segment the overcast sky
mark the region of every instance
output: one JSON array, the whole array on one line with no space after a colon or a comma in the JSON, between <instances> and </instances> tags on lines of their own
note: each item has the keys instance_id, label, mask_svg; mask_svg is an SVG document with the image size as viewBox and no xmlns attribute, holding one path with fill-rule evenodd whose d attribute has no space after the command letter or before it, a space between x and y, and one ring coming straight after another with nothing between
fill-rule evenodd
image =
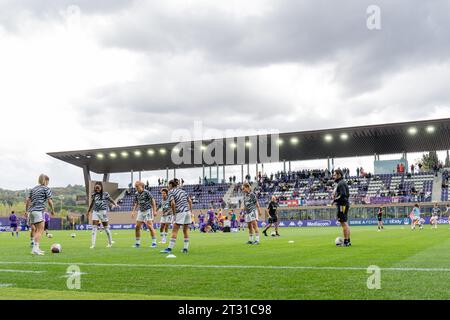
<instances>
[{"instance_id":1,"label":"overcast sky","mask_svg":"<svg viewBox=\"0 0 450 320\"><path fill-rule=\"evenodd\" d=\"M52 187L83 182L81 170L48 157L45 152L166 142L171 140L170 130L181 127L192 128L195 121L203 121L204 128L250 130L277 129L281 132L450 117L450 2L446 0L423 1L397 0L376 1L352 0L335 1L241 0L216 1L204 0L156 1L84 0L80 1L28 0L0 0L0 188L19 189L33 186L40 172L50 174ZM368 6L373 4L381 9L381 30L368 30L366 23ZM183 172L187 180L197 181L199 172ZM348 165L364 164L370 167L370 160L359 160ZM114 179L124 184L127 178L122 175ZM145 173L146 178L154 179L158 174ZM325 164L307 163L312 167Z\"/></svg>"}]
</instances>

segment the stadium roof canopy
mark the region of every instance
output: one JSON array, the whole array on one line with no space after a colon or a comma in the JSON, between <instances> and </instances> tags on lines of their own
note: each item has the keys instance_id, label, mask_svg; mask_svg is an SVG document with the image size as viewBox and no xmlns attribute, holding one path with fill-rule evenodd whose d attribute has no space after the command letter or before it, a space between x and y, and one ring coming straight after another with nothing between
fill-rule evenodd
<instances>
[{"instance_id":1,"label":"stadium roof canopy","mask_svg":"<svg viewBox=\"0 0 450 320\"><path fill-rule=\"evenodd\" d=\"M276 142L269 135L266 148L269 155L273 142L279 147L279 161L292 161L335 158L404 153L433 151L450 149L450 118L442 119L386 124L283 133L277 135ZM219 157L220 152L210 152L208 148L212 140L183 142L183 152L176 148L178 142L111 148L47 153L52 157L96 173L102 174L138 171L147 171L184 168L190 168L217 165L202 158L194 164L194 152L203 151ZM252 159L249 152L264 149L260 143L264 139L264 135L255 136L238 137L215 140L223 143L220 165L224 164L229 165L268 162L275 161L266 161L258 155ZM172 152L177 152L182 155L191 154L192 163L175 164L172 160ZM238 160L239 150L245 150L245 159ZM227 152L232 155L232 162L227 156Z\"/></svg>"}]
</instances>

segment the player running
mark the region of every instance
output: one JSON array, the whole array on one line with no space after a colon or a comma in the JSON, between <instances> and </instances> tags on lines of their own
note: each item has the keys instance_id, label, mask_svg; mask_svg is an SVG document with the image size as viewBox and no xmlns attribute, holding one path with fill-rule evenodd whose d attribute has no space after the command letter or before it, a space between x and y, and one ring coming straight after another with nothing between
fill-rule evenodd
<instances>
[{"instance_id":1,"label":"player running","mask_svg":"<svg viewBox=\"0 0 450 320\"><path fill-rule=\"evenodd\" d=\"M258 219L258 213L260 216L260 207L255 193L251 191L250 184L246 182L243 184L242 189L244 193L244 199L243 203L245 212L245 221L248 225L249 233L249 240L246 244L251 244L258 245L260 239L259 234L258 223L257 225Z\"/></svg>"},{"instance_id":2,"label":"player running","mask_svg":"<svg viewBox=\"0 0 450 320\"><path fill-rule=\"evenodd\" d=\"M268 224L265 228L263 232L263 233L267 238L267 232L270 227L274 226L276 234L276 236L280 236L278 232L278 219L277 212L278 204L277 200L275 196L272 196L267 209L269 214Z\"/></svg>"},{"instance_id":3,"label":"player running","mask_svg":"<svg viewBox=\"0 0 450 320\"><path fill-rule=\"evenodd\" d=\"M349 188L346 182L343 178L343 174L341 169L337 169L334 171L333 178L337 184L334 193L334 198L333 202L337 207L337 218L340 223L343 230L344 242L341 246L347 247L351 246L350 235L350 228L348 224L349 198Z\"/></svg>"},{"instance_id":4,"label":"player running","mask_svg":"<svg viewBox=\"0 0 450 320\"><path fill-rule=\"evenodd\" d=\"M92 228L91 249L95 249L97 232L99 221L103 225L108 241L108 248L112 247L113 242L112 239L112 234L109 227L108 223L107 210L111 203L113 208L119 207L115 201L111 198L108 192L103 192L103 184L100 182L96 182L94 186L94 192L91 196L91 202L86 215L88 222L92 211Z\"/></svg>"},{"instance_id":5,"label":"player running","mask_svg":"<svg viewBox=\"0 0 450 320\"><path fill-rule=\"evenodd\" d=\"M377 217L378 221L378 232L382 230L384 230L383 217L383 208L381 205L378 209Z\"/></svg>"},{"instance_id":6,"label":"player running","mask_svg":"<svg viewBox=\"0 0 450 320\"><path fill-rule=\"evenodd\" d=\"M169 190L168 197L172 210L175 214L175 219L173 227L171 239L168 247L160 252L163 253L171 253L176 241L177 235L181 225L183 226L184 242L182 253L188 253L189 243L189 226L191 223L192 201L186 192L182 189L178 188L179 183L177 178L169 182Z\"/></svg>"},{"instance_id":7,"label":"player running","mask_svg":"<svg viewBox=\"0 0 450 320\"><path fill-rule=\"evenodd\" d=\"M36 255L44 255L44 251L41 250L39 245L44 229L44 221L43 212L45 209L45 204L47 201L51 210L51 214L54 215L54 209L52 197L52 193L48 185L49 181L49 177L43 174L41 174L38 179L38 185L29 191L29 195L26 201L26 213L27 219L29 216L30 223L34 229L32 233L33 237L33 246L31 254Z\"/></svg>"},{"instance_id":8,"label":"player running","mask_svg":"<svg viewBox=\"0 0 450 320\"><path fill-rule=\"evenodd\" d=\"M420 213L419 204L415 204L410 214L411 224L411 230L415 230L416 223L417 224L419 224L419 227L421 231L423 228L423 224L420 218Z\"/></svg>"},{"instance_id":9,"label":"player running","mask_svg":"<svg viewBox=\"0 0 450 320\"><path fill-rule=\"evenodd\" d=\"M439 204L435 203L432 209L432 215L430 219L431 228L433 229L437 229L438 221L439 218L441 214L441 210L438 205Z\"/></svg>"},{"instance_id":10,"label":"player running","mask_svg":"<svg viewBox=\"0 0 450 320\"><path fill-rule=\"evenodd\" d=\"M151 248L156 248L156 233L153 227L154 213L156 214L157 210L156 207L156 202L153 196L149 191L145 189L145 184L139 180L135 184L136 191L134 199L134 203L132 211L132 219L136 218L136 210L139 206L139 208L136 220L135 232L136 242L134 246L135 248L139 248L141 243L141 230L143 223L147 226L151 234L152 240Z\"/></svg>"},{"instance_id":11,"label":"player running","mask_svg":"<svg viewBox=\"0 0 450 320\"><path fill-rule=\"evenodd\" d=\"M12 211L9 217L10 224L10 228L11 234L14 238L14 232L16 233L16 237L19 237L18 226L18 222L17 224L18 219L14 211Z\"/></svg>"}]
</instances>

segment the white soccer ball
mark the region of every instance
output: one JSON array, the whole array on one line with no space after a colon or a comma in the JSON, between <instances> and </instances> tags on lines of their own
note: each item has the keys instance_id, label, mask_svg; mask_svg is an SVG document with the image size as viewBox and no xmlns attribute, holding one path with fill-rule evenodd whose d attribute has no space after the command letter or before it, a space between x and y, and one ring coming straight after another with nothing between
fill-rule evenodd
<instances>
[{"instance_id":1,"label":"white soccer ball","mask_svg":"<svg viewBox=\"0 0 450 320\"><path fill-rule=\"evenodd\" d=\"M73 232L71 235L72 238L75 238L76 236L75 232L74 234Z\"/></svg>"},{"instance_id":2,"label":"white soccer ball","mask_svg":"<svg viewBox=\"0 0 450 320\"><path fill-rule=\"evenodd\" d=\"M342 245L344 243L344 239L341 237L337 237L335 240L335 245L338 246Z\"/></svg>"},{"instance_id":3,"label":"white soccer ball","mask_svg":"<svg viewBox=\"0 0 450 320\"><path fill-rule=\"evenodd\" d=\"M53 235L49 233L50 234L47 234L48 239L49 238L53 238Z\"/></svg>"},{"instance_id":4,"label":"white soccer ball","mask_svg":"<svg viewBox=\"0 0 450 320\"><path fill-rule=\"evenodd\" d=\"M272 238L273 237L277 236L276 235L276 234L273 230L271 233Z\"/></svg>"},{"instance_id":5,"label":"white soccer ball","mask_svg":"<svg viewBox=\"0 0 450 320\"><path fill-rule=\"evenodd\" d=\"M51 252L54 253L59 253L63 250L62 249L60 244L52 244L51 247Z\"/></svg>"}]
</instances>

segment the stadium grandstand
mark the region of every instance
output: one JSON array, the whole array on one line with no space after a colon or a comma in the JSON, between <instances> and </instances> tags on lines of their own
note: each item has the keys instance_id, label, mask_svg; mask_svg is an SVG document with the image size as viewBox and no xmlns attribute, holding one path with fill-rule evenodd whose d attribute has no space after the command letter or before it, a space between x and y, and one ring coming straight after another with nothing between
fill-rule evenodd
<instances>
[{"instance_id":1,"label":"stadium grandstand","mask_svg":"<svg viewBox=\"0 0 450 320\"><path fill-rule=\"evenodd\" d=\"M238 211L242 200L241 183L250 180L262 206L266 206L271 196L275 195L280 202L280 219L332 219L336 211L331 205L334 183L332 179L335 158L374 156L374 172L368 173L358 168L357 175L351 175L349 170L345 170L350 189L352 206L350 217L371 218L379 204L388 205L386 217L397 218L405 216L415 202L423 202L423 212L429 212L433 202L448 202L448 172L446 168L437 168L433 170L411 169L406 157L408 153L450 150L450 118L420 121L283 133L278 134L275 141L269 137L265 146L269 151L276 144L278 148L279 161L283 167L279 172L264 172L264 157L260 156L262 135L219 139L219 145L223 150L218 161L212 164L201 157L201 162L174 164L171 154L180 152L178 142L113 148L49 153L52 157L79 167L83 170L88 200L92 189L91 171L102 175L105 188L121 206L111 214L112 223L131 223L131 216L122 214L132 209L134 189L130 183L129 188L119 188L118 184L110 181L111 173L130 173L130 181L134 180L136 173L140 181L142 171L166 170L166 182L172 169L175 178L177 169L202 168L204 178L206 168L222 169L222 181L204 180L197 184L185 184L181 186L192 196L194 212L212 207ZM322 160L327 164L326 169L291 171L291 161ZM211 141L182 141L192 159L199 145L204 153ZM238 181L226 179L226 165L241 165L241 175ZM159 202L161 185L157 186L146 185ZM402 154L397 160L381 160L380 155ZM245 156L241 159L237 154L240 142L244 143ZM229 161L230 148L233 161ZM255 166L255 171L250 170L250 165ZM257 155L252 157L252 150Z\"/></svg>"}]
</instances>

